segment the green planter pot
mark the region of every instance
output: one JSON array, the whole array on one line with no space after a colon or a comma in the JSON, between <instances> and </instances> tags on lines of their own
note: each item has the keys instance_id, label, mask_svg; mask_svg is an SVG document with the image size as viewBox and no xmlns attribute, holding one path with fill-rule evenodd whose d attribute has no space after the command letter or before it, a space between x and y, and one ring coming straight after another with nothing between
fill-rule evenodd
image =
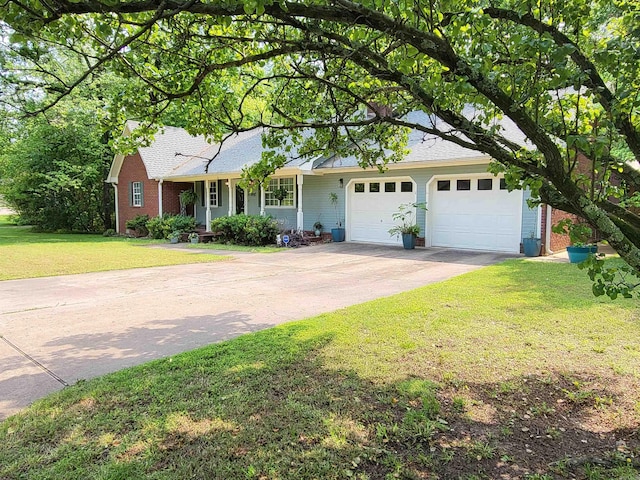
<instances>
[{"instance_id":1,"label":"green planter pot","mask_svg":"<svg viewBox=\"0 0 640 480\"><path fill-rule=\"evenodd\" d=\"M332 241L335 242L343 242L345 239L345 229L343 228L334 228L331 230L332 236Z\"/></svg>"},{"instance_id":2,"label":"green planter pot","mask_svg":"<svg viewBox=\"0 0 640 480\"><path fill-rule=\"evenodd\" d=\"M523 249L525 256L530 257L536 257L540 255L541 239L537 238L523 238Z\"/></svg>"},{"instance_id":3,"label":"green planter pot","mask_svg":"<svg viewBox=\"0 0 640 480\"><path fill-rule=\"evenodd\" d=\"M416 235L409 233L403 233L402 236L403 245L404 249L415 249L416 241Z\"/></svg>"},{"instance_id":4,"label":"green planter pot","mask_svg":"<svg viewBox=\"0 0 640 480\"><path fill-rule=\"evenodd\" d=\"M582 263L587 259L589 255L597 253L598 249L597 245L591 245L589 246L571 246L567 247L568 254L570 263Z\"/></svg>"}]
</instances>

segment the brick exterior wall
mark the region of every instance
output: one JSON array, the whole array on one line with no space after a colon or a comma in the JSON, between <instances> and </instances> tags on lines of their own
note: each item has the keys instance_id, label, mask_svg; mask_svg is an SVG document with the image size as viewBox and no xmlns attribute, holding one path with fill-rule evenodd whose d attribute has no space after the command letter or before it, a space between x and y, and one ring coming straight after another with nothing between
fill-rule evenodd
<instances>
[{"instance_id":1,"label":"brick exterior wall","mask_svg":"<svg viewBox=\"0 0 640 480\"><path fill-rule=\"evenodd\" d=\"M551 232L550 233L550 244L549 248L553 252L561 251L570 245L570 240L568 235L558 234ZM578 217L558 209L552 208L551 211L551 227L567 217L577 221ZM543 203L541 210L542 210L541 219L541 228L542 250L544 255L546 251L545 246L547 223L547 205Z\"/></svg>"},{"instance_id":2,"label":"brick exterior wall","mask_svg":"<svg viewBox=\"0 0 640 480\"><path fill-rule=\"evenodd\" d=\"M148 214L150 218L158 215L158 182L148 178L147 172L143 162L138 152L134 154L126 156L123 162L118 178L118 202L119 220L118 231L123 234L126 230L126 221L138 215ZM180 213L179 193L183 190L194 188L192 183L174 183L165 181L162 188L163 204L163 213L169 213L176 214ZM131 182L143 182L143 205L139 207L130 206L129 191ZM188 216L193 214L193 206L188 206L187 211Z\"/></svg>"},{"instance_id":3,"label":"brick exterior wall","mask_svg":"<svg viewBox=\"0 0 640 480\"><path fill-rule=\"evenodd\" d=\"M194 188L193 183L182 182L178 183L164 181L163 184L163 213L180 214L180 208L179 195L182 190L191 190ZM187 215L193 215L193 205L187 207Z\"/></svg>"},{"instance_id":4,"label":"brick exterior wall","mask_svg":"<svg viewBox=\"0 0 640 480\"><path fill-rule=\"evenodd\" d=\"M142 215L146 214L153 217L158 215L158 197L157 182L148 178L147 172L143 162L138 152L134 154L126 156L121 167L118 178L118 204L119 220L118 231L123 234L126 229L126 221L133 218L138 215ZM130 206L129 193L130 183L140 181L143 185L143 205L139 207Z\"/></svg>"}]
</instances>

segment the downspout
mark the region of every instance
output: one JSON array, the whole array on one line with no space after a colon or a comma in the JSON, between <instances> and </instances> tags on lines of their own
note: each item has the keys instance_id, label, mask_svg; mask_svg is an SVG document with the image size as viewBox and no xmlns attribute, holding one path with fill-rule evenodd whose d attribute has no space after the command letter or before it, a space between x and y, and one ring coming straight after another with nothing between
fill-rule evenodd
<instances>
[{"instance_id":1,"label":"downspout","mask_svg":"<svg viewBox=\"0 0 640 480\"><path fill-rule=\"evenodd\" d=\"M546 255L552 255L554 252L550 249L551 235L551 220L552 210L551 206L547 204L546 207L546 215L545 238L545 251Z\"/></svg>"},{"instance_id":2,"label":"downspout","mask_svg":"<svg viewBox=\"0 0 640 480\"><path fill-rule=\"evenodd\" d=\"M158 182L158 214L161 218L163 215L163 187L162 189L163 183L163 179L159 179Z\"/></svg>"},{"instance_id":3,"label":"downspout","mask_svg":"<svg viewBox=\"0 0 640 480\"><path fill-rule=\"evenodd\" d=\"M114 188L114 197L115 213L115 217L116 233L120 233L119 222L119 214L118 193L118 187L117 183L111 183Z\"/></svg>"}]
</instances>

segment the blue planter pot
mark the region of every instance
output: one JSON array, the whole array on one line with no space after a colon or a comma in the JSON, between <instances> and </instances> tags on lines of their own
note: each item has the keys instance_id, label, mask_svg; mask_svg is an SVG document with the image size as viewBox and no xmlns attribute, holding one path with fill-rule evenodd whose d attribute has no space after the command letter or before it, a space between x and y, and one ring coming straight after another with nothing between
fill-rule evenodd
<instances>
[{"instance_id":1,"label":"blue planter pot","mask_svg":"<svg viewBox=\"0 0 640 480\"><path fill-rule=\"evenodd\" d=\"M345 239L345 229L343 228L334 228L331 230L332 236L332 241L335 242L343 242Z\"/></svg>"},{"instance_id":2,"label":"blue planter pot","mask_svg":"<svg viewBox=\"0 0 640 480\"><path fill-rule=\"evenodd\" d=\"M409 233L407 234L402 234L402 238L403 244L404 249L415 249L416 241L416 235Z\"/></svg>"},{"instance_id":3,"label":"blue planter pot","mask_svg":"<svg viewBox=\"0 0 640 480\"><path fill-rule=\"evenodd\" d=\"M581 246L579 247L575 246L571 246L567 247L568 254L570 263L582 263L587 259L589 255L597 253L597 245L592 245L590 246Z\"/></svg>"},{"instance_id":4,"label":"blue planter pot","mask_svg":"<svg viewBox=\"0 0 640 480\"><path fill-rule=\"evenodd\" d=\"M541 239L537 238L523 238L523 249L525 256L530 257L536 257L540 255Z\"/></svg>"}]
</instances>

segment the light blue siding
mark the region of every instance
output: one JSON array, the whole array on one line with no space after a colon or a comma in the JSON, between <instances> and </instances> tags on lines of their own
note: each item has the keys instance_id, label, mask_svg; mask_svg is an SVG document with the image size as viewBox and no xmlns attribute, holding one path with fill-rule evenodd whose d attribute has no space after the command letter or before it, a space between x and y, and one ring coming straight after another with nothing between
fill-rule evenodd
<instances>
[{"instance_id":1,"label":"light blue siding","mask_svg":"<svg viewBox=\"0 0 640 480\"><path fill-rule=\"evenodd\" d=\"M426 202L426 185L433 175L452 175L470 173L486 173L486 165L466 165L468 166L444 167L435 167L427 169L405 169L389 171L382 174L377 171L358 171L320 176L309 175L304 177L303 193L304 219L304 230L311 230L315 221L319 219L323 225L323 230L327 231L335 227L336 215L329 201L329 192L335 192L338 196L338 205L341 219L345 219L345 193L347 184L354 179L366 179L379 178L383 180L390 177L410 177L416 184L417 203ZM425 213L418 212L417 222L421 229L421 237L425 232ZM341 189L339 179L343 178L343 187Z\"/></svg>"},{"instance_id":2,"label":"light blue siding","mask_svg":"<svg viewBox=\"0 0 640 480\"><path fill-rule=\"evenodd\" d=\"M531 193L528 189L523 192L522 221L522 238L526 238L530 237L533 232L534 237L538 235L538 229L537 227L540 221L538 218L538 208L529 208L527 201L531 197Z\"/></svg>"}]
</instances>

